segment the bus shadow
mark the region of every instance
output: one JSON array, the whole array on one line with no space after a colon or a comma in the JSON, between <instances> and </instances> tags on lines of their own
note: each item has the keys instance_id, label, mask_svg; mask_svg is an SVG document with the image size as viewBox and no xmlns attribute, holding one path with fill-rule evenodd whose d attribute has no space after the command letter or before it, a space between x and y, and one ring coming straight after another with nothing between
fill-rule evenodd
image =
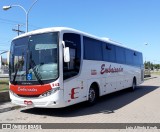
<instances>
[{"instance_id":1,"label":"bus shadow","mask_svg":"<svg viewBox=\"0 0 160 132\"><path fill-rule=\"evenodd\" d=\"M138 99L155 90L160 86L138 86L134 92L129 92L129 90L128 89L120 91L107 95L104 96L100 98L96 105L90 107L85 104L87 103L82 103L74 105L64 108L30 108L21 110L21 112L31 114L48 116L65 117L70 117L83 116L93 114L103 113L104 114L111 114L115 112L115 110L117 110L129 104Z\"/></svg>"}]
</instances>

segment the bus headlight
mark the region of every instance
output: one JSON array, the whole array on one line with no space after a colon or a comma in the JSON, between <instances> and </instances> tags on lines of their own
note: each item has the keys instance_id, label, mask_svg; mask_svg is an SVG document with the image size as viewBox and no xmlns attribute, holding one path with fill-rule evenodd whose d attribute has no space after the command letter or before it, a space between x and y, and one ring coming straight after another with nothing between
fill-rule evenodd
<instances>
[{"instance_id":1,"label":"bus headlight","mask_svg":"<svg viewBox=\"0 0 160 132\"><path fill-rule=\"evenodd\" d=\"M53 89L46 92L41 95L41 96L46 97L58 91L59 89L60 91L60 87L56 87L58 88L53 88Z\"/></svg>"}]
</instances>

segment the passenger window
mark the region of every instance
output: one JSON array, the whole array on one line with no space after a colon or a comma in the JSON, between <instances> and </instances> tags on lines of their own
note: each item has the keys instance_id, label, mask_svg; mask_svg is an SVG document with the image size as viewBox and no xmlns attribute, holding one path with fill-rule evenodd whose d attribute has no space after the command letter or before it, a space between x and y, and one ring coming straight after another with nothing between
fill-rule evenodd
<instances>
[{"instance_id":1,"label":"passenger window","mask_svg":"<svg viewBox=\"0 0 160 132\"><path fill-rule=\"evenodd\" d=\"M126 63L125 50L124 48L117 46L116 49L116 59L117 63L125 64Z\"/></svg>"},{"instance_id":2,"label":"passenger window","mask_svg":"<svg viewBox=\"0 0 160 132\"><path fill-rule=\"evenodd\" d=\"M103 60L106 61L111 62L115 62L116 60L116 55L115 46L108 43L103 43Z\"/></svg>"},{"instance_id":3,"label":"passenger window","mask_svg":"<svg viewBox=\"0 0 160 132\"><path fill-rule=\"evenodd\" d=\"M127 49L125 50L126 58L126 64L129 65L133 65L134 61L133 63L133 58L134 52L131 50Z\"/></svg>"},{"instance_id":4,"label":"passenger window","mask_svg":"<svg viewBox=\"0 0 160 132\"><path fill-rule=\"evenodd\" d=\"M84 59L89 60L97 60L102 61L103 60L102 53L102 42L98 41L98 40L83 36L85 37L83 37L84 51Z\"/></svg>"}]
</instances>

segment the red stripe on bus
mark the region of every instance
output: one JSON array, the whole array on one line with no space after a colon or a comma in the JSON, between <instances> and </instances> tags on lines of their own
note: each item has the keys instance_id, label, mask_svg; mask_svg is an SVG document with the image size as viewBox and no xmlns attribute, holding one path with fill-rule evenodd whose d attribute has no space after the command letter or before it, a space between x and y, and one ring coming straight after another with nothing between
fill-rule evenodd
<instances>
[{"instance_id":1,"label":"red stripe on bus","mask_svg":"<svg viewBox=\"0 0 160 132\"><path fill-rule=\"evenodd\" d=\"M50 85L51 84L41 85L26 85L28 86L24 85L12 85L11 83L10 88L10 90L19 95L40 95L46 92L47 91L52 89Z\"/></svg>"}]
</instances>

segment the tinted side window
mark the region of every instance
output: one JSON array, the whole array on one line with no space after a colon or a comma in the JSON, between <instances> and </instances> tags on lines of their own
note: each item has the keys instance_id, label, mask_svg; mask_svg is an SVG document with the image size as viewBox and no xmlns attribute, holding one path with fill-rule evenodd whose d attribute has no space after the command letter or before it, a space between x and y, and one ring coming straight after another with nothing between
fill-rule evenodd
<instances>
[{"instance_id":1,"label":"tinted side window","mask_svg":"<svg viewBox=\"0 0 160 132\"><path fill-rule=\"evenodd\" d=\"M102 43L100 41L86 37L84 35L83 39L84 49L84 59L91 60L102 60Z\"/></svg>"},{"instance_id":2,"label":"tinted side window","mask_svg":"<svg viewBox=\"0 0 160 132\"><path fill-rule=\"evenodd\" d=\"M142 66L143 66L143 58L142 53L139 53L138 57L139 59L139 65Z\"/></svg>"},{"instance_id":3,"label":"tinted side window","mask_svg":"<svg viewBox=\"0 0 160 132\"><path fill-rule=\"evenodd\" d=\"M139 54L137 52L133 52L133 64L134 66L138 66L139 64L139 56L138 58Z\"/></svg>"},{"instance_id":4,"label":"tinted side window","mask_svg":"<svg viewBox=\"0 0 160 132\"><path fill-rule=\"evenodd\" d=\"M127 49L125 50L126 56L126 64L131 65L133 65L133 55L135 53L131 50Z\"/></svg>"},{"instance_id":5,"label":"tinted side window","mask_svg":"<svg viewBox=\"0 0 160 132\"><path fill-rule=\"evenodd\" d=\"M63 41L65 41L65 46L68 47L69 47L70 51L70 62L68 63L63 62L63 69L64 79L66 79L74 76L78 74L79 72L80 67L81 55L81 42L80 35L71 33L65 33L63 36Z\"/></svg>"},{"instance_id":6,"label":"tinted side window","mask_svg":"<svg viewBox=\"0 0 160 132\"><path fill-rule=\"evenodd\" d=\"M116 46L116 62L119 63L125 64L126 63L125 50L124 48Z\"/></svg>"},{"instance_id":7,"label":"tinted side window","mask_svg":"<svg viewBox=\"0 0 160 132\"><path fill-rule=\"evenodd\" d=\"M131 65L139 67L143 65L143 62L142 53L135 51L127 49L126 49L125 53L126 51L126 63L127 65Z\"/></svg>"},{"instance_id":8,"label":"tinted side window","mask_svg":"<svg viewBox=\"0 0 160 132\"><path fill-rule=\"evenodd\" d=\"M104 61L115 62L116 61L116 57L115 46L108 43L103 43L103 59Z\"/></svg>"},{"instance_id":9,"label":"tinted side window","mask_svg":"<svg viewBox=\"0 0 160 132\"><path fill-rule=\"evenodd\" d=\"M139 67L143 65L142 53L136 52L134 54L134 64L135 66L139 66Z\"/></svg>"}]
</instances>

